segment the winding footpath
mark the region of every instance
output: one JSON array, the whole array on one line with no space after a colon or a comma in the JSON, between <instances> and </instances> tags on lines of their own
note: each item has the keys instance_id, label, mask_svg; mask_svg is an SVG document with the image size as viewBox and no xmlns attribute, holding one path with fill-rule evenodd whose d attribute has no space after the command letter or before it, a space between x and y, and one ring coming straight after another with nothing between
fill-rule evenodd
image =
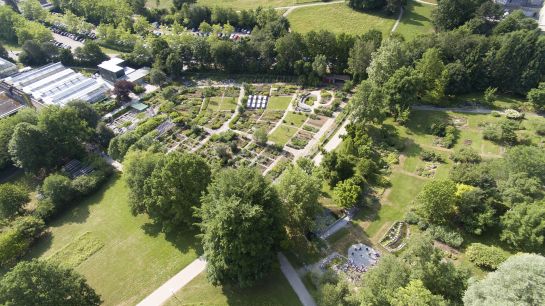
<instances>
[{"instance_id":1,"label":"winding footpath","mask_svg":"<svg viewBox=\"0 0 545 306\"><path fill-rule=\"evenodd\" d=\"M283 17L285 17L290 14L293 10L300 8L306 7L319 6L337 4L346 2L343 0L339 1L325 2L320 2L305 4L289 6L277 7L273 8L276 10L286 10L286 12L284 12Z\"/></svg>"}]
</instances>

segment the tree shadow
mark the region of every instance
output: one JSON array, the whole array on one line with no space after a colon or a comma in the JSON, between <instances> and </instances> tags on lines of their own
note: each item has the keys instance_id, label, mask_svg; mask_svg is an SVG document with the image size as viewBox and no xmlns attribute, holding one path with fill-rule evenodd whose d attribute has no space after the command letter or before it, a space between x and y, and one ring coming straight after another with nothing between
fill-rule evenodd
<instances>
[{"instance_id":1,"label":"tree shadow","mask_svg":"<svg viewBox=\"0 0 545 306\"><path fill-rule=\"evenodd\" d=\"M177 249L184 254L192 249L195 250L200 257L203 253L202 245L200 240L197 236L200 232L196 229L191 229L180 227L173 230L165 233L163 232L161 224L157 222L149 222L142 225L141 229L148 235L155 238L164 233L165 240L169 242Z\"/></svg>"}]
</instances>

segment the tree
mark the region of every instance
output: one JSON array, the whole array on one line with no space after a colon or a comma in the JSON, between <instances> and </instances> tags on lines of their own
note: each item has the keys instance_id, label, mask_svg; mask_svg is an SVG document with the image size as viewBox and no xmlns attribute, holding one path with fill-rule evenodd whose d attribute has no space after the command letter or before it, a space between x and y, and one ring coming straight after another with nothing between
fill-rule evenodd
<instances>
[{"instance_id":1,"label":"tree","mask_svg":"<svg viewBox=\"0 0 545 306\"><path fill-rule=\"evenodd\" d=\"M537 177L543 184L545 181L545 152L540 148L532 146L515 146L507 151L505 158L505 166L509 173L527 173L529 177Z\"/></svg>"},{"instance_id":2,"label":"tree","mask_svg":"<svg viewBox=\"0 0 545 306\"><path fill-rule=\"evenodd\" d=\"M197 155L175 152L163 156L143 186L148 194L144 199L147 214L158 223L162 225L163 231L167 232L171 232L181 226L187 227L191 227L195 221L193 215L194 209L200 207L200 196L205 190L210 181L211 172L210 168L204 159Z\"/></svg>"},{"instance_id":3,"label":"tree","mask_svg":"<svg viewBox=\"0 0 545 306\"><path fill-rule=\"evenodd\" d=\"M67 177L63 175L59 174L50 174L44 181L42 187L42 191L45 196L50 199L57 209L67 204L71 200L73 199L75 194L71 184L71 180Z\"/></svg>"},{"instance_id":4,"label":"tree","mask_svg":"<svg viewBox=\"0 0 545 306\"><path fill-rule=\"evenodd\" d=\"M503 228L501 235L501 239L519 249L530 251L539 251L543 248L545 240L545 203L540 202L529 204L521 204L517 205L506 213L501 219L501 223Z\"/></svg>"},{"instance_id":5,"label":"tree","mask_svg":"<svg viewBox=\"0 0 545 306\"><path fill-rule=\"evenodd\" d=\"M145 151L132 150L125 156L124 165L124 174L123 176L129 189L129 204L133 215L143 213L147 210L144 201L148 195L144 186L158 164L161 158L161 154Z\"/></svg>"},{"instance_id":6,"label":"tree","mask_svg":"<svg viewBox=\"0 0 545 306\"><path fill-rule=\"evenodd\" d=\"M445 66L441 59L439 50L436 48L431 48L426 50L422 56L422 58L417 61L415 69L420 75L423 80L424 87L428 92L433 93L437 97L442 97L443 93L443 89L440 82L441 74L442 76Z\"/></svg>"},{"instance_id":7,"label":"tree","mask_svg":"<svg viewBox=\"0 0 545 306\"><path fill-rule=\"evenodd\" d=\"M459 184L458 187L456 203L456 219L463 224L465 230L474 234L479 235L483 233L485 229L498 223L495 217L496 211L493 207L493 202L491 198L487 197L486 193L479 188L461 184Z\"/></svg>"},{"instance_id":8,"label":"tree","mask_svg":"<svg viewBox=\"0 0 545 306\"><path fill-rule=\"evenodd\" d=\"M484 305L541 305L545 304L545 258L535 254L522 254L512 256L499 267L497 271L490 273L482 280L471 284L465 293L463 300L465 305L471 306Z\"/></svg>"},{"instance_id":9,"label":"tree","mask_svg":"<svg viewBox=\"0 0 545 306\"><path fill-rule=\"evenodd\" d=\"M438 3L438 5L432 16L433 17L432 21L436 29L443 31L453 30L453 29L462 25L471 18L476 8L475 4L481 5L478 1L466 0L443 0Z\"/></svg>"},{"instance_id":10,"label":"tree","mask_svg":"<svg viewBox=\"0 0 545 306\"><path fill-rule=\"evenodd\" d=\"M412 280L404 287L397 289L394 294L390 302L391 306L428 306L426 305L444 306L448 305L446 301L440 296L434 295L426 288L421 280L415 279L417 280Z\"/></svg>"},{"instance_id":11,"label":"tree","mask_svg":"<svg viewBox=\"0 0 545 306\"><path fill-rule=\"evenodd\" d=\"M48 157L44 157L44 153L48 153L47 151L46 138L43 132L38 128L30 123L22 122L17 125L14 130L13 135L8 145L10 155L15 165L28 171L34 173L44 167L48 167L52 164Z\"/></svg>"},{"instance_id":12,"label":"tree","mask_svg":"<svg viewBox=\"0 0 545 306\"><path fill-rule=\"evenodd\" d=\"M33 125L37 123L37 115L34 109L26 108L20 110L14 115L4 119L0 120L0 169L5 167L11 163L11 155L9 151L9 143L11 139L14 134L15 127L20 123L25 122L29 123Z\"/></svg>"},{"instance_id":13,"label":"tree","mask_svg":"<svg viewBox=\"0 0 545 306\"><path fill-rule=\"evenodd\" d=\"M368 79L375 84L379 86L385 84L394 73L400 68L405 65L406 59L402 42L396 38L389 38L383 42L382 46L378 50L372 54L372 60L369 67L367 69Z\"/></svg>"},{"instance_id":14,"label":"tree","mask_svg":"<svg viewBox=\"0 0 545 306\"><path fill-rule=\"evenodd\" d=\"M108 59L108 57L102 50L98 44L95 41L87 39L83 46L75 49L74 54L74 59L78 61L80 65L87 66L97 66L102 62Z\"/></svg>"},{"instance_id":15,"label":"tree","mask_svg":"<svg viewBox=\"0 0 545 306\"><path fill-rule=\"evenodd\" d=\"M361 283L362 287L358 296L358 300L367 305L379 306L380 305L389 305L391 298L398 289L404 287L409 281L409 275L410 271L406 265L395 257L395 256L387 254L388 255L382 256L376 267L365 273Z\"/></svg>"},{"instance_id":16,"label":"tree","mask_svg":"<svg viewBox=\"0 0 545 306\"><path fill-rule=\"evenodd\" d=\"M134 88L134 83L124 80L118 80L114 85L113 94L116 95L116 100L121 103L122 102L127 102L131 100L130 98L130 94Z\"/></svg>"},{"instance_id":17,"label":"tree","mask_svg":"<svg viewBox=\"0 0 545 306\"><path fill-rule=\"evenodd\" d=\"M321 211L318 201L321 189L321 182L315 177L310 175L297 166L290 168L284 172L275 186L278 191L286 219L286 224L291 234L304 235L313 228L316 215Z\"/></svg>"},{"instance_id":18,"label":"tree","mask_svg":"<svg viewBox=\"0 0 545 306\"><path fill-rule=\"evenodd\" d=\"M492 105L495 101L497 99L496 92L497 92L497 88L488 87L485 91L484 94L484 102L488 105Z\"/></svg>"},{"instance_id":19,"label":"tree","mask_svg":"<svg viewBox=\"0 0 545 306\"><path fill-rule=\"evenodd\" d=\"M329 185L333 187L339 182L351 178L354 174L354 165L349 157L344 154L340 154L333 151L325 154L321 164L323 171L324 177L329 181Z\"/></svg>"},{"instance_id":20,"label":"tree","mask_svg":"<svg viewBox=\"0 0 545 306\"><path fill-rule=\"evenodd\" d=\"M539 110L543 110L545 107L545 82L540 82L537 88L534 88L529 91L527 97L529 102L533 104L535 108Z\"/></svg>"},{"instance_id":21,"label":"tree","mask_svg":"<svg viewBox=\"0 0 545 306\"><path fill-rule=\"evenodd\" d=\"M19 6L23 16L29 20L44 21L47 15L47 12L42 6L38 0L23 0L25 1L20 1Z\"/></svg>"},{"instance_id":22,"label":"tree","mask_svg":"<svg viewBox=\"0 0 545 306\"><path fill-rule=\"evenodd\" d=\"M383 89L384 95L387 105L389 105L390 111L393 115L398 120L403 116L405 111L409 110L410 106L418 101L418 98L422 93L424 86L424 81L420 74L416 72L413 68L407 67L401 67L400 69L396 70L384 85Z\"/></svg>"},{"instance_id":23,"label":"tree","mask_svg":"<svg viewBox=\"0 0 545 306\"><path fill-rule=\"evenodd\" d=\"M315 74L319 77L323 77L327 72L328 65L326 56L324 55L317 55L314 60L312 64L312 69Z\"/></svg>"},{"instance_id":24,"label":"tree","mask_svg":"<svg viewBox=\"0 0 545 306\"><path fill-rule=\"evenodd\" d=\"M367 75L366 71L369 66L371 62L373 52L375 52L380 45L382 38L382 33L378 32L380 35L378 41L370 39L365 39L366 36L356 39L353 48L350 49L348 61L348 67L347 72L351 73L354 80L356 81L364 79ZM375 29L370 31L376 31Z\"/></svg>"},{"instance_id":25,"label":"tree","mask_svg":"<svg viewBox=\"0 0 545 306\"><path fill-rule=\"evenodd\" d=\"M335 203L341 207L346 208L351 208L356 205L358 200L361 195L361 190L360 186L356 183L354 179L348 179L338 183L333 190L333 194Z\"/></svg>"},{"instance_id":26,"label":"tree","mask_svg":"<svg viewBox=\"0 0 545 306\"><path fill-rule=\"evenodd\" d=\"M0 184L0 218L7 219L22 211L24 205L30 200L27 192L22 188L16 185L8 183Z\"/></svg>"},{"instance_id":27,"label":"tree","mask_svg":"<svg viewBox=\"0 0 545 306\"><path fill-rule=\"evenodd\" d=\"M99 295L90 287L82 276L70 269L57 266L46 261L40 261L34 260L29 262L24 261L19 263L0 280L0 303L4 305L24 306L25 305L47 305L86 306L101 305L102 302Z\"/></svg>"},{"instance_id":28,"label":"tree","mask_svg":"<svg viewBox=\"0 0 545 306\"><path fill-rule=\"evenodd\" d=\"M370 11L371 10L377 10L385 6L386 4L386 0L350 0L346 2L348 6L356 10Z\"/></svg>"},{"instance_id":29,"label":"tree","mask_svg":"<svg viewBox=\"0 0 545 306\"><path fill-rule=\"evenodd\" d=\"M523 203L530 203L537 199L540 199L543 195L542 186L538 178L530 177L525 173L510 173L507 179L498 182L498 189L504 204L509 207L511 207Z\"/></svg>"},{"instance_id":30,"label":"tree","mask_svg":"<svg viewBox=\"0 0 545 306\"><path fill-rule=\"evenodd\" d=\"M73 100L66 103L65 107L73 109L75 112L77 117L84 121L89 128L95 129L100 121L101 117L93 107L90 103L82 100Z\"/></svg>"},{"instance_id":31,"label":"tree","mask_svg":"<svg viewBox=\"0 0 545 306\"><path fill-rule=\"evenodd\" d=\"M449 180L434 180L426 183L416 198L416 209L418 214L427 222L440 224L447 223L455 208L455 202L456 184Z\"/></svg>"},{"instance_id":32,"label":"tree","mask_svg":"<svg viewBox=\"0 0 545 306\"><path fill-rule=\"evenodd\" d=\"M262 146L266 144L268 140L268 136L267 131L263 128L259 128L254 131L253 137L257 144Z\"/></svg>"},{"instance_id":33,"label":"tree","mask_svg":"<svg viewBox=\"0 0 545 306\"><path fill-rule=\"evenodd\" d=\"M21 54L19 54L18 58L20 62L26 65L33 66L39 66L51 62L52 58L52 54L48 53L48 50L50 53L53 49L55 52L58 48L49 44L40 44L39 42L32 40L28 40L23 43Z\"/></svg>"},{"instance_id":34,"label":"tree","mask_svg":"<svg viewBox=\"0 0 545 306\"><path fill-rule=\"evenodd\" d=\"M150 77L150 82L155 85L161 85L166 81L167 77L165 73L161 70L157 68L153 68L150 70L149 79Z\"/></svg>"},{"instance_id":35,"label":"tree","mask_svg":"<svg viewBox=\"0 0 545 306\"><path fill-rule=\"evenodd\" d=\"M276 261L276 252L283 237L280 200L274 189L267 183L262 175L252 168L243 167L236 169L226 169L216 174L208 187L207 192L202 198L202 206L198 213L202 219L201 226L204 255L207 260L207 278L213 285L226 284L231 284L241 287L246 287L250 286L267 275Z\"/></svg>"}]
</instances>

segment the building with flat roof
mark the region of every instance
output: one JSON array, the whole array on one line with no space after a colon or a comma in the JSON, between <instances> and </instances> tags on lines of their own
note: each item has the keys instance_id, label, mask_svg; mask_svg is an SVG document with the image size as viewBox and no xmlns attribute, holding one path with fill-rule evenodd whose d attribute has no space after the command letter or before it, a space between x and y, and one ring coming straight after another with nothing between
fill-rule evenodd
<instances>
[{"instance_id":1,"label":"building with flat roof","mask_svg":"<svg viewBox=\"0 0 545 306\"><path fill-rule=\"evenodd\" d=\"M13 63L7 60L0 57L0 78L4 78L14 74L18 72L17 66Z\"/></svg>"},{"instance_id":2,"label":"building with flat roof","mask_svg":"<svg viewBox=\"0 0 545 306\"><path fill-rule=\"evenodd\" d=\"M103 82L95 79L86 77L78 73L71 69L65 67L60 63L53 63L42 67L30 70L14 75L3 80L0 84L0 89L5 91L11 97L22 103L31 103L38 107L45 105L64 105L68 102L74 100L82 100L91 103L99 101L105 98L108 88Z\"/></svg>"},{"instance_id":3,"label":"building with flat roof","mask_svg":"<svg viewBox=\"0 0 545 306\"><path fill-rule=\"evenodd\" d=\"M111 83L114 83L120 80L126 80L135 83L142 83L145 76L149 74L150 69L145 67L136 70L125 65L125 60L120 58L115 57L103 62L98 66L101 77L105 80Z\"/></svg>"},{"instance_id":4,"label":"building with flat roof","mask_svg":"<svg viewBox=\"0 0 545 306\"><path fill-rule=\"evenodd\" d=\"M541 8L542 9L544 0L495 0L496 3L504 6L506 10L510 12L514 10L522 10L525 16L534 18L538 19Z\"/></svg>"}]
</instances>

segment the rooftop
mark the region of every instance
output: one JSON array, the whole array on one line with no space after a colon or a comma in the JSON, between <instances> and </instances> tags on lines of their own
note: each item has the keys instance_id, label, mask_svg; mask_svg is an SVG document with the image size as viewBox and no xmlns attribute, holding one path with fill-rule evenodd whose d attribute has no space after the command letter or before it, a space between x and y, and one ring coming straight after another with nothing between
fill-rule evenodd
<instances>
[{"instance_id":1,"label":"rooftop","mask_svg":"<svg viewBox=\"0 0 545 306\"><path fill-rule=\"evenodd\" d=\"M105 61L98 65L98 67L112 72L116 72L120 71L124 69L124 68L120 65L124 63L124 60L120 58L114 57L109 60Z\"/></svg>"},{"instance_id":2,"label":"rooftop","mask_svg":"<svg viewBox=\"0 0 545 306\"><path fill-rule=\"evenodd\" d=\"M15 113L20 109L24 107L23 105L16 101L8 97L4 92L0 92L0 118L2 118L6 117Z\"/></svg>"},{"instance_id":3,"label":"rooftop","mask_svg":"<svg viewBox=\"0 0 545 306\"><path fill-rule=\"evenodd\" d=\"M65 67L60 63L53 63L42 67L23 72L5 79L4 82L17 88L27 94L32 96L36 100L48 104L63 105L70 101L78 99L90 102L95 102L103 98L108 88L101 82L84 76L80 73L78 73L71 69Z\"/></svg>"}]
</instances>

